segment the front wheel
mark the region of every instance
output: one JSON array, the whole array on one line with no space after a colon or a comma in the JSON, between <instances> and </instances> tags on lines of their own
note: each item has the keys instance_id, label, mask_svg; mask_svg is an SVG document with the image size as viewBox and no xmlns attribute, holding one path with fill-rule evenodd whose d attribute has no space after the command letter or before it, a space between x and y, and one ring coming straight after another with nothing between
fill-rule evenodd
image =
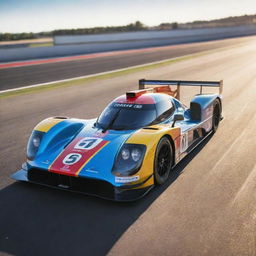
<instances>
[{"instance_id":1,"label":"front wheel","mask_svg":"<svg viewBox=\"0 0 256 256\"><path fill-rule=\"evenodd\" d=\"M159 142L156 151L154 165L154 173L155 183L158 184L163 184L167 180L171 170L171 168L173 164L173 151L172 146L168 138L167 137L163 137Z\"/></svg>"}]
</instances>

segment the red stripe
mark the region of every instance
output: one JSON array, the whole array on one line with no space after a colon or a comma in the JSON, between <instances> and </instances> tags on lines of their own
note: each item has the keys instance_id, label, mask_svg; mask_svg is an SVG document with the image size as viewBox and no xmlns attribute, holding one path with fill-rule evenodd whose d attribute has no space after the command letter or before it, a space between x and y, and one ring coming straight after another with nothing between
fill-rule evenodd
<instances>
[{"instance_id":1,"label":"red stripe","mask_svg":"<svg viewBox=\"0 0 256 256\"><path fill-rule=\"evenodd\" d=\"M65 149L55 160L51 166L49 170L51 172L62 174L70 176L77 176L77 173L82 166L97 152L109 141L102 141L95 147L90 150L86 150L76 149L74 148L75 146L82 138L76 138L72 143L68 145ZM71 154L72 153L77 153L81 155L83 155L82 156L79 161L71 165L65 165L63 162L64 158L69 154Z\"/></svg>"},{"instance_id":2,"label":"red stripe","mask_svg":"<svg viewBox=\"0 0 256 256\"><path fill-rule=\"evenodd\" d=\"M156 47L139 49L129 50L118 51L108 52L99 53L82 55L74 56L62 57L46 59L36 60L21 61L5 63L0 64L0 68L7 68L16 67L27 66L43 64L51 63L68 61L72 61L84 59L89 59L103 57L113 56L125 54L135 53L152 52L162 50L166 50L174 48L181 48L188 47L185 45L177 45L175 46L170 46Z\"/></svg>"},{"instance_id":3,"label":"red stripe","mask_svg":"<svg viewBox=\"0 0 256 256\"><path fill-rule=\"evenodd\" d=\"M115 99L114 101L118 103L123 103L140 104L154 104L155 102L154 97L153 99L152 95L148 94L145 94L141 95L137 97L131 98L127 98L126 95L123 95Z\"/></svg>"}]
</instances>

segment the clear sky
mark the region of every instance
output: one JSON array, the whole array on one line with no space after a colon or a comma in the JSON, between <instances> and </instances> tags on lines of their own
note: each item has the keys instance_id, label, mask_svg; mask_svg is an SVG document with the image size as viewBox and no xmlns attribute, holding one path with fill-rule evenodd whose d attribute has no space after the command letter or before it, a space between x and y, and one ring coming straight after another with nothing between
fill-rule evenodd
<instances>
[{"instance_id":1,"label":"clear sky","mask_svg":"<svg viewBox=\"0 0 256 256\"><path fill-rule=\"evenodd\" d=\"M234 16L246 14L256 14L256 0L72 0L0 0L0 32L35 32L66 28L81 28L99 26L124 25L134 22L138 20L145 24L150 26L159 24L163 22L184 22L196 20L220 18L228 16Z\"/></svg>"}]
</instances>

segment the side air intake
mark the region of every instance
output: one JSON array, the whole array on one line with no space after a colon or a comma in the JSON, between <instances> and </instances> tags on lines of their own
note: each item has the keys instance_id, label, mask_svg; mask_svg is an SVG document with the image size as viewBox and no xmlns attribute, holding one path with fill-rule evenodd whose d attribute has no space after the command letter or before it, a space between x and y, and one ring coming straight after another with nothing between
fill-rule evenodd
<instances>
[{"instance_id":1,"label":"side air intake","mask_svg":"<svg viewBox=\"0 0 256 256\"><path fill-rule=\"evenodd\" d=\"M190 105L191 116L192 120L199 121L201 121L201 108L200 104L193 102L191 102Z\"/></svg>"}]
</instances>

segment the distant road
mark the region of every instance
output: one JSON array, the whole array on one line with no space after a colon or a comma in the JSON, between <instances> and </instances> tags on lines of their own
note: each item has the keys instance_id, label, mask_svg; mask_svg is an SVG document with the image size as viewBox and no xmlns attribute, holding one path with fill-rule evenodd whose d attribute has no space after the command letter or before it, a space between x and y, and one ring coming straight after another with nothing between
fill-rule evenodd
<instances>
[{"instance_id":1,"label":"distant road","mask_svg":"<svg viewBox=\"0 0 256 256\"><path fill-rule=\"evenodd\" d=\"M194 43L170 46L159 47L153 48L134 50L121 51L107 57L105 53L99 54L95 57L76 60L76 57L71 57L69 61L52 62L28 66L24 64L19 67L4 68L0 68L0 91L10 89L36 84L71 78L103 72L152 62L177 57L209 50L218 49L224 47L229 47L248 41L250 37L240 37L242 38L220 40L208 42Z\"/></svg>"}]
</instances>

